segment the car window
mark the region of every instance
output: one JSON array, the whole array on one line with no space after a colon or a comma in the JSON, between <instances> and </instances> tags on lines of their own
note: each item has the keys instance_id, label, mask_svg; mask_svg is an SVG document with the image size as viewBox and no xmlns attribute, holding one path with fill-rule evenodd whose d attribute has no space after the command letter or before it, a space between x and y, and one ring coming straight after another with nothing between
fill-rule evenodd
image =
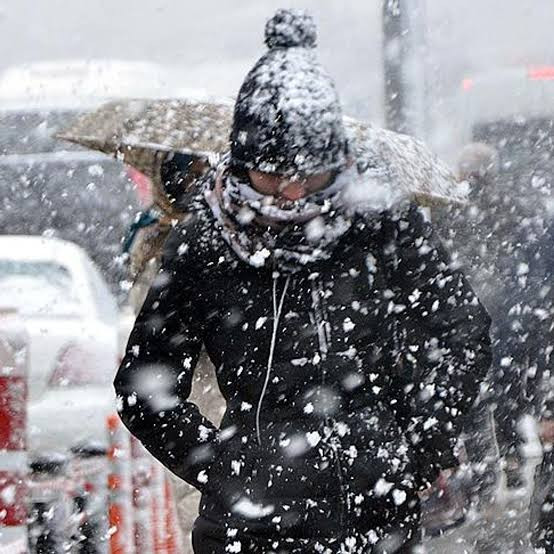
<instances>
[{"instance_id":1,"label":"car window","mask_svg":"<svg viewBox=\"0 0 554 554\"><path fill-rule=\"evenodd\" d=\"M53 262L25 261L0 259L0 288L2 292L2 303L6 307L14 308L24 315L32 316L67 315L79 315L81 308L72 277L67 268Z\"/></svg>"}]
</instances>

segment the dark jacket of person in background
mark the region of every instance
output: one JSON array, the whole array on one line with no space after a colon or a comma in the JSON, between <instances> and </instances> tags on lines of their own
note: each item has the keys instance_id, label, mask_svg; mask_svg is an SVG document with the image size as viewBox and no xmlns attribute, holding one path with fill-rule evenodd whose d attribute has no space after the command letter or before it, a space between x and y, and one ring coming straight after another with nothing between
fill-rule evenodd
<instances>
[{"instance_id":1,"label":"dark jacket of person in background","mask_svg":"<svg viewBox=\"0 0 554 554\"><path fill-rule=\"evenodd\" d=\"M521 178L506 171L501 171L498 153L492 146L482 143L467 145L460 158L460 178L467 181L470 187L469 203L464 206L451 206L433 212L433 222L459 265L463 269L491 316L492 321L491 332L493 351L493 362L489 379L490 391L483 401L493 403L496 432L501 454L507 462L507 468L521 466L521 447L523 439L518 430L518 422L524 414L533 414L540 418L548 391L548 373L550 361L553 303L554 297L551 282L553 246L548 228L548 218L539 199L529 191L522 190ZM522 485L522 477L516 469L508 478L508 485L518 486Z\"/></svg>"},{"instance_id":2,"label":"dark jacket of person in background","mask_svg":"<svg viewBox=\"0 0 554 554\"><path fill-rule=\"evenodd\" d=\"M164 244L172 228L183 218L186 211L186 202L182 199L208 169L208 162L200 156L178 153L159 153L159 178L149 182L153 199L152 205L147 209L139 213L128 230L123 247L124 254L128 254L130 275L133 285L130 291L128 301L137 314L160 267Z\"/></svg>"}]
</instances>

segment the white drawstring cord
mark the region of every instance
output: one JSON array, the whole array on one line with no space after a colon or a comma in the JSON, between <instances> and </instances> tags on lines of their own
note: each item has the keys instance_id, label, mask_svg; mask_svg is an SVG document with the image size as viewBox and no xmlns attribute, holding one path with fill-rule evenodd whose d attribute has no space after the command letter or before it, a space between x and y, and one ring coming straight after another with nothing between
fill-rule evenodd
<instances>
[{"instance_id":1,"label":"white drawstring cord","mask_svg":"<svg viewBox=\"0 0 554 554\"><path fill-rule=\"evenodd\" d=\"M273 278L272 296L273 302L273 327L269 353L266 370L266 377L258 403L256 414L256 432L258 444L261 445L260 417L262 404L268 387L272 368L275 347L276 343L278 328L284 301L290 280L290 276L287 276L278 306L277 303L277 283L278 277L276 274Z\"/></svg>"},{"instance_id":2,"label":"white drawstring cord","mask_svg":"<svg viewBox=\"0 0 554 554\"><path fill-rule=\"evenodd\" d=\"M330 335L329 325L325 311L325 307L321 299L323 295L320 285L314 281L312 284L312 307L313 307L318 338L319 352L322 359L325 360L328 353L328 346Z\"/></svg>"}]
</instances>

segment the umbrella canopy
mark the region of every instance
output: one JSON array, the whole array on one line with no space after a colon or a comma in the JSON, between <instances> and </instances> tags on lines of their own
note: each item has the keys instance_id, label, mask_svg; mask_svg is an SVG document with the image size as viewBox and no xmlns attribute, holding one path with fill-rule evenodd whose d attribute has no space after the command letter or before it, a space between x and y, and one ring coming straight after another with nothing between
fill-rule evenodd
<instances>
[{"instance_id":1,"label":"umbrella canopy","mask_svg":"<svg viewBox=\"0 0 554 554\"><path fill-rule=\"evenodd\" d=\"M451 169L441 160L421 141L413 137L369 125L350 118L344 118L353 144L357 162L361 172L366 172L374 176L388 189L398 189L396 193L405 194L420 205L429 207L448 203L463 203L467 201L468 188L467 183L458 181Z\"/></svg>"},{"instance_id":2,"label":"umbrella canopy","mask_svg":"<svg viewBox=\"0 0 554 554\"><path fill-rule=\"evenodd\" d=\"M177 152L191 154L207 160L228 150L228 138L232 117L232 103L192 100L151 100L133 99L124 101L115 101L104 104L97 110L79 117L69 126L56 134L57 138L114 156L137 169L157 183L159 176L159 165L166 153Z\"/></svg>"},{"instance_id":3,"label":"umbrella canopy","mask_svg":"<svg viewBox=\"0 0 554 554\"><path fill-rule=\"evenodd\" d=\"M212 161L229 149L229 138L234 107L230 101L162 100L133 100L110 102L93 112L80 117L69 127L58 133L57 137L116 157L150 177L155 185L159 186L160 165L165 155L170 152L180 152L194 155ZM424 206L449 202L463 202L465 198L465 187L457 181L451 170L442 162L421 142L413 138L369 125L350 118L345 118L345 123L352 142L354 155L359 169L370 172L373 179L377 179L390 188L394 188Z\"/></svg>"}]
</instances>

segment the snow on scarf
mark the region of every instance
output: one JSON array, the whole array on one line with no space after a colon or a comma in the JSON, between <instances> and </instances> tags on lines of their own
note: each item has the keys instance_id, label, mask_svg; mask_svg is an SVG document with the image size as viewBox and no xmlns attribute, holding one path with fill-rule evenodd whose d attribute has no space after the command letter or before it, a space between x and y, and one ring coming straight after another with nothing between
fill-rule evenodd
<instances>
[{"instance_id":1,"label":"snow on scarf","mask_svg":"<svg viewBox=\"0 0 554 554\"><path fill-rule=\"evenodd\" d=\"M287 203L286 207L276 206L272 197L263 195L255 191L248 180L242 179L231 173L227 165L223 164L215 178L211 180L205 193L206 199L216 219L223 237L237 255L244 261L255 267L261 267L273 262L277 268L293 272L305 265L330 258L335 243L352 226L352 220L342 201L343 193L350 181L357 178L357 170L353 167L340 174L329 187L300 200Z\"/></svg>"}]
</instances>

